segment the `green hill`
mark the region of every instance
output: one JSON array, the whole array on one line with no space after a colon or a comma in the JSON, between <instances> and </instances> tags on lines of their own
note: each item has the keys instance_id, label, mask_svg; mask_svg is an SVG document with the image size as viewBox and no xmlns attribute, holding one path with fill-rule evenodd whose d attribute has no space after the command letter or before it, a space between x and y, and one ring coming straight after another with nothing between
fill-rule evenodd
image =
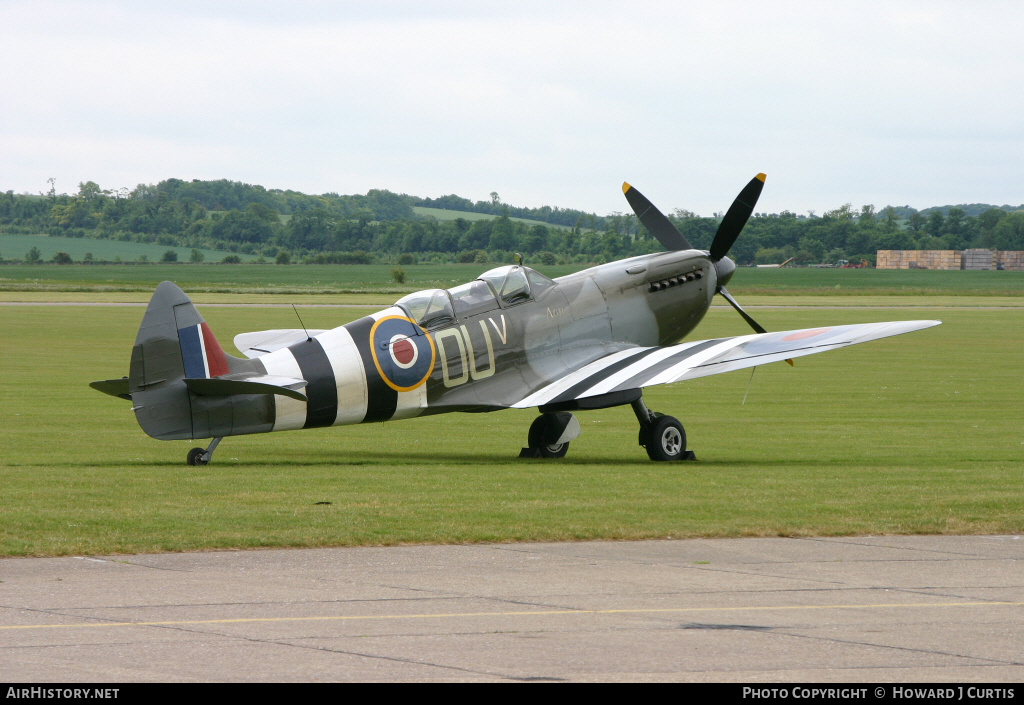
<instances>
[{"instance_id":1,"label":"green hill","mask_svg":"<svg viewBox=\"0 0 1024 705\"><path fill-rule=\"evenodd\" d=\"M0 259L22 261L32 247L39 248L42 261L50 261L59 252L65 252L76 262L81 262L87 253L92 253L94 262L113 261L136 262L143 254L151 262L158 262L167 250L175 250L179 262L189 262L192 248L116 240L38 235L6 234L0 233ZM210 249L201 249L205 262L219 262L232 252ZM257 255L237 254L242 261L254 261Z\"/></svg>"}]
</instances>

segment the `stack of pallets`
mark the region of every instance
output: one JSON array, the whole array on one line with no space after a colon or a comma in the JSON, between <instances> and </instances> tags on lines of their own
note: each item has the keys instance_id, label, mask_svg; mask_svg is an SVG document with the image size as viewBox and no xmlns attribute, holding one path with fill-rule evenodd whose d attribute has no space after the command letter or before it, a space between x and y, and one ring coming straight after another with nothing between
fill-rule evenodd
<instances>
[{"instance_id":1,"label":"stack of pallets","mask_svg":"<svg viewBox=\"0 0 1024 705\"><path fill-rule=\"evenodd\" d=\"M953 270L961 268L961 253L953 250L878 250L876 261L876 268L883 269L930 269Z\"/></svg>"},{"instance_id":2,"label":"stack of pallets","mask_svg":"<svg viewBox=\"0 0 1024 705\"><path fill-rule=\"evenodd\" d=\"M1024 271L1024 251L997 251L995 255L996 261L1001 268L1005 270Z\"/></svg>"},{"instance_id":3,"label":"stack of pallets","mask_svg":"<svg viewBox=\"0 0 1024 705\"><path fill-rule=\"evenodd\" d=\"M969 270L990 270L995 269L994 251L989 249L969 249L963 251L962 264L962 269Z\"/></svg>"}]
</instances>

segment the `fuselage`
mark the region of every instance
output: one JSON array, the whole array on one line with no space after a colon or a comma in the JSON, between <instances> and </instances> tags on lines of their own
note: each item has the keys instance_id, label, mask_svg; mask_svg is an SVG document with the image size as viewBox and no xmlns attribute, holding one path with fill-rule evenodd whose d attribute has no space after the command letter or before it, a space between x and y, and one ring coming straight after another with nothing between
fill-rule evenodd
<instances>
[{"instance_id":1,"label":"fuselage","mask_svg":"<svg viewBox=\"0 0 1024 705\"><path fill-rule=\"evenodd\" d=\"M474 282L448 291L433 290L404 297L394 306L258 358L268 374L305 379L307 402L275 395L272 431L390 420L451 411L484 411L509 407L529 393L600 357L629 347L667 345L678 341L700 324L715 291L717 271L704 251L686 250L645 255L602 265L552 280L522 266L493 269Z\"/></svg>"}]
</instances>

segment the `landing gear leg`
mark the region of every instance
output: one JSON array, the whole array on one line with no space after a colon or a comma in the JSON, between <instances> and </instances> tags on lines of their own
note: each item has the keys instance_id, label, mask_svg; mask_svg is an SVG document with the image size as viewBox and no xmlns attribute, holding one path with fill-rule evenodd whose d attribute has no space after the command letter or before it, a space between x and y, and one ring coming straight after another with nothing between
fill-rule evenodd
<instances>
[{"instance_id":1,"label":"landing gear leg","mask_svg":"<svg viewBox=\"0 0 1024 705\"><path fill-rule=\"evenodd\" d=\"M223 437L214 437L206 449L198 447L191 449L187 456L187 464L190 466L204 466L208 464L212 458L213 452Z\"/></svg>"},{"instance_id":2,"label":"landing gear leg","mask_svg":"<svg viewBox=\"0 0 1024 705\"><path fill-rule=\"evenodd\" d=\"M528 447L522 449L519 458L558 458L566 456L570 441L580 435L580 428L578 420L571 414L566 412L547 412L536 418L530 428L528 436Z\"/></svg>"},{"instance_id":3,"label":"landing gear leg","mask_svg":"<svg viewBox=\"0 0 1024 705\"><path fill-rule=\"evenodd\" d=\"M634 401L631 405L640 425L638 443L645 448L650 459L656 461L697 460L693 451L686 450L686 435L682 424L675 418L650 411L641 399Z\"/></svg>"}]
</instances>

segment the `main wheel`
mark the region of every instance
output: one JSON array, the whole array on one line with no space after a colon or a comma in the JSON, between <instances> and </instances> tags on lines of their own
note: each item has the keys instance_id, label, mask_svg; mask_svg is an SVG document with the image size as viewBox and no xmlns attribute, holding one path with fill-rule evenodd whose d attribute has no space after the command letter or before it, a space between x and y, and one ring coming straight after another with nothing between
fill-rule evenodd
<instances>
[{"instance_id":1,"label":"main wheel","mask_svg":"<svg viewBox=\"0 0 1024 705\"><path fill-rule=\"evenodd\" d=\"M682 459L686 449L686 436L682 424L672 416L660 416L647 428L646 449L651 460L660 461L672 461Z\"/></svg>"},{"instance_id":2,"label":"main wheel","mask_svg":"<svg viewBox=\"0 0 1024 705\"><path fill-rule=\"evenodd\" d=\"M544 414L535 419L530 428L528 435L528 443L529 447L538 449L542 457L549 458L560 458L565 456L569 446L569 442L565 442L560 444L548 444L544 442L545 434L549 426L549 420Z\"/></svg>"},{"instance_id":3,"label":"main wheel","mask_svg":"<svg viewBox=\"0 0 1024 705\"><path fill-rule=\"evenodd\" d=\"M203 458L206 452L205 448L197 447L190 450L187 456L187 464L190 466L203 466L208 464L208 461Z\"/></svg>"}]
</instances>

